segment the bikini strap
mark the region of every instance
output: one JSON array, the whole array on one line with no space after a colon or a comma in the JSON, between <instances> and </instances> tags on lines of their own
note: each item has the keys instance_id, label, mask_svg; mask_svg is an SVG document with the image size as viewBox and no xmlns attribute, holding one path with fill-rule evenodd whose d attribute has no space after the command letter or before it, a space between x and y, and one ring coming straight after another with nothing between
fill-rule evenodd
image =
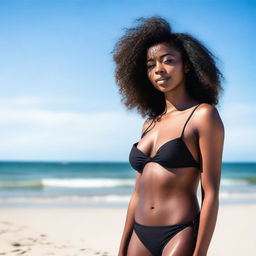
<instances>
[{"instance_id":1,"label":"bikini strap","mask_svg":"<svg viewBox=\"0 0 256 256\"><path fill-rule=\"evenodd\" d=\"M147 132L149 132L149 130L148 130L154 121L154 119L152 119L152 121L142 134L141 137L142 139L144 137Z\"/></svg>"},{"instance_id":2,"label":"bikini strap","mask_svg":"<svg viewBox=\"0 0 256 256\"><path fill-rule=\"evenodd\" d=\"M195 106L193 110L187 119L184 126L182 131L181 136L182 138L186 125L193 114L196 109L201 103L199 103L196 107Z\"/></svg>"}]
</instances>

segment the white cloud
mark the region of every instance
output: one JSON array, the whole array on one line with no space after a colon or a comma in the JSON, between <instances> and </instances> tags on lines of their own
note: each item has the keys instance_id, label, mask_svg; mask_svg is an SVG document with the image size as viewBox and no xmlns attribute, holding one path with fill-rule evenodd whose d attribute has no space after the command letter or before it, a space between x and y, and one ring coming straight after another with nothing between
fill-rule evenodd
<instances>
[{"instance_id":1,"label":"white cloud","mask_svg":"<svg viewBox=\"0 0 256 256\"><path fill-rule=\"evenodd\" d=\"M234 124L239 127L244 125L251 124L255 124L256 122L256 117L255 119L256 113L256 103L252 104L253 103L245 103L239 102L237 103L230 103L223 106L222 116L225 121L230 124Z\"/></svg>"},{"instance_id":2,"label":"white cloud","mask_svg":"<svg viewBox=\"0 0 256 256\"><path fill-rule=\"evenodd\" d=\"M141 128L142 120L137 116L123 112L102 112L94 113L45 110L38 107L37 102L28 98L25 100L10 99L10 103L15 102L16 105L9 104L10 108L6 106L0 106L0 120L1 130L0 139L1 143L0 154L0 159L23 159L76 160L116 160L120 159L123 153L127 153L127 146L132 137L132 133L135 136L137 130ZM124 143L127 143L125 148Z\"/></svg>"},{"instance_id":3,"label":"white cloud","mask_svg":"<svg viewBox=\"0 0 256 256\"><path fill-rule=\"evenodd\" d=\"M34 97L1 97L0 100L0 107L6 107L10 108L21 107L25 107L36 106L46 104L53 101L48 98L37 97L33 96Z\"/></svg>"},{"instance_id":4,"label":"white cloud","mask_svg":"<svg viewBox=\"0 0 256 256\"><path fill-rule=\"evenodd\" d=\"M224 160L228 161L256 161L255 147L256 141L254 134L255 129L256 125L256 104L238 102L240 103L235 103L227 104L221 108L224 110L220 112L225 128Z\"/></svg>"},{"instance_id":5,"label":"white cloud","mask_svg":"<svg viewBox=\"0 0 256 256\"><path fill-rule=\"evenodd\" d=\"M34 97L28 98L16 98L2 99L0 106L0 124L1 128L0 139L1 144L0 151L0 159L35 160L94 160L96 161L105 160L109 161L116 160L128 161L128 155L131 145L139 139L141 128L143 121L138 115L130 112L121 111L88 113L84 112L66 111L48 110L44 107L46 104L53 103L53 101ZM224 160L232 161L255 160L254 152L255 144L254 130L255 128L256 105L250 104L236 103L238 104L227 104L219 111L225 126Z\"/></svg>"}]
</instances>

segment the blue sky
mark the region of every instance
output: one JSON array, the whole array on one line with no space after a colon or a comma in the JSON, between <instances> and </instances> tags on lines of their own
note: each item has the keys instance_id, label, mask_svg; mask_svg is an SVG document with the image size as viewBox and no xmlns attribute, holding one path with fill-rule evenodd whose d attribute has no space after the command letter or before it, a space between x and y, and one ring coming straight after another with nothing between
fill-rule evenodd
<instances>
[{"instance_id":1,"label":"blue sky","mask_svg":"<svg viewBox=\"0 0 256 256\"><path fill-rule=\"evenodd\" d=\"M123 32L123 28L133 26L135 19L142 16L147 17L157 14L169 20L175 32L189 32L203 42L219 59L218 63L226 79L223 85L225 90L218 109L225 126L225 139L223 161L256 161L254 128L256 123L255 81L256 75L255 27L256 1L104 1L46 1L14 1L0 0L0 31L1 35L0 46L0 83L1 89L0 102L1 126L0 141L0 160L44 160L77 161L127 161L131 145L139 139L143 120L135 110L129 112L121 103L114 77L114 65L111 52L116 42Z\"/></svg>"}]
</instances>

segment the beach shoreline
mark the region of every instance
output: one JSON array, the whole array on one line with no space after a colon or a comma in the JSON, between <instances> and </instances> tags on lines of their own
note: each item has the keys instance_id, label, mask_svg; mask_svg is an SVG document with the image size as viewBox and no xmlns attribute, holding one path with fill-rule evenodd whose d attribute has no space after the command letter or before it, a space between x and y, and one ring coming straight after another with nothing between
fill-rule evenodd
<instances>
[{"instance_id":1,"label":"beach shoreline","mask_svg":"<svg viewBox=\"0 0 256 256\"><path fill-rule=\"evenodd\" d=\"M70 256L89 255L116 256L125 221L127 208L107 208L75 207L69 208L39 207L0 207L0 232L1 236L0 247L0 255L30 255L28 256L53 255ZM216 227L209 250L208 256L229 255L254 255L256 248L254 240L256 236L256 231L252 222L256 214L256 204L243 204L239 205L220 205Z\"/></svg>"}]
</instances>

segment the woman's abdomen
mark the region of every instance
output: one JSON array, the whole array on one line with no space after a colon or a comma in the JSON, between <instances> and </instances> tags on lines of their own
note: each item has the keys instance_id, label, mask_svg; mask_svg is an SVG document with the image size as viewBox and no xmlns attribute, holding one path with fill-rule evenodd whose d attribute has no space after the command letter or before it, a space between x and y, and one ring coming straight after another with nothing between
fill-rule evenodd
<instances>
[{"instance_id":1,"label":"woman's abdomen","mask_svg":"<svg viewBox=\"0 0 256 256\"><path fill-rule=\"evenodd\" d=\"M139 195L138 202L135 211L135 220L139 223L147 225L172 225L192 220L199 210L199 206L196 193L199 179L198 171L193 167L183 168L167 169L156 163L148 163L146 167L144 168L142 176L140 180Z\"/></svg>"}]
</instances>

